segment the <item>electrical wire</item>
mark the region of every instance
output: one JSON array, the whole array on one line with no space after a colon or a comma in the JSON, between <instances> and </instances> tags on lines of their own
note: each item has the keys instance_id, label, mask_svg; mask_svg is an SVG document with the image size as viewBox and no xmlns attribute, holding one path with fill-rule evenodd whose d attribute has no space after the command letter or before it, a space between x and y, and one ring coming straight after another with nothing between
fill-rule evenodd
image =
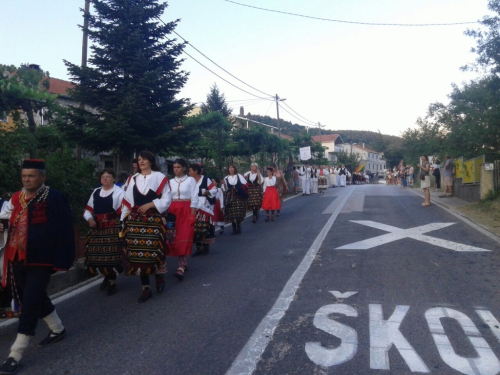
<instances>
[{"instance_id":1,"label":"electrical wire","mask_svg":"<svg viewBox=\"0 0 500 375\"><path fill-rule=\"evenodd\" d=\"M307 122L309 122L313 124L317 124L315 122L308 119L302 116L290 107L287 103L283 101L282 103L285 105L293 112Z\"/></svg>"},{"instance_id":2,"label":"electrical wire","mask_svg":"<svg viewBox=\"0 0 500 375\"><path fill-rule=\"evenodd\" d=\"M294 115L286 110L283 106L279 105L280 108L291 116L294 117L294 118L302 123L304 122L304 121ZM310 127L313 125L307 124L298 124L300 125L308 127ZM314 124L314 126L317 126L317 124Z\"/></svg>"},{"instance_id":3,"label":"electrical wire","mask_svg":"<svg viewBox=\"0 0 500 375\"><path fill-rule=\"evenodd\" d=\"M283 11L270 9L239 3L235 1L229 0L224 0L224 1L238 5L250 8L271 12L305 18L317 20L333 22L340 23L352 24L374 26L391 26L414 27L439 26L448 26L470 24L475 24L479 21L460 22L452 23L439 23L417 24L391 23L377 23L363 22L349 21L333 19L311 16Z\"/></svg>"},{"instance_id":4,"label":"electrical wire","mask_svg":"<svg viewBox=\"0 0 500 375\"><path fill-rule=\"evenodd\" d=\"M183 40L190 46L207 59L222 70L237 80L249 87L263 94L272 97L274 96L258 89L248 84L232 74L228 71L219 65L207 56L194 46L188 41L175 31L173 31L173 33L180 37Z\"/></svg>"},{"instance_id":5,"label":"electrical wire","mask_svg":"<svg viewBox=\"0 0 500 375\"><path fill-rule=\"evenodd\" d=\"M261 97L245 90L237 86L219 75L203 64L188 53L183 49L182 52L207 70L216 76L224 81L237 89L250 95L260 99L273 101L273 99ZM156 18L163 23L165 25L167 24L166 23L158 17ZM173 42L174 41L168 38L167 37L168 40Z\"/></svg>"}]
</instances>

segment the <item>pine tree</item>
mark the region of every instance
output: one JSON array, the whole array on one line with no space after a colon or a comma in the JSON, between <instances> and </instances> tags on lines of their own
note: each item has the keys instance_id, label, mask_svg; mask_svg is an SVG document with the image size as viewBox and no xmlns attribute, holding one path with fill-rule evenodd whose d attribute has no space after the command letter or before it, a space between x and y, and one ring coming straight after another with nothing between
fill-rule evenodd
<instances>
[{"instance_id":1,"label":"pine tree","mask_svg":"<svg viewBox=\"0 0 500 375\"><path fill-rule=\"evenodd\" d=\"M216 112L220 112L226 118L230 116L233 110L227 106L229 105L226 103L225 94L221 93L215 82L214 85L210 87L210 92L207 96L206 103L202 104L202 113Z\"/></svg>"},{"instance_id":2,"label":"pine tree","mask_svg":"<svg viewBox=\"0 0 500 375\"><path fill-rule=\"evenodd\" d=\"M187 81L188 73L180 70L182 61L179 57L185 45L166 38L173 32L179 20L163 24L159 19L168 5L157 0L93 0L94 14L87 15L88 23L87 31L92 44L88 67L84 68L66 61L65 63L76 86L71 96L76 100L85 104L85 108L73 108L68 116L69 124L62 125L63 130L72 141L86 149L96 152L111 151L120 156L123 165L127 164L135 151L146 149L156 153L165 154L174 149L175 129L190 108L186 99L179 99L175 97Z\"/></svg>"}]
</instances>

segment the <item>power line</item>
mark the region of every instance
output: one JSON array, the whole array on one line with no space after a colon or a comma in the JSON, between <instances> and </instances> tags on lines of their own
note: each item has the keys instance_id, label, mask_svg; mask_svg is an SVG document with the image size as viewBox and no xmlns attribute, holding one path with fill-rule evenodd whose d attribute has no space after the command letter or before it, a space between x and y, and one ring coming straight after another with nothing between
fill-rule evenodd
<instances>
[{"instance_id":1,"label":"power line","mask_svg":"<svg viewBox=\"0 0 500 375\"><path fill-rule=\"evenodd\" d=\"M182 52L188 56L193 60L210 72L227 83L239 90L257 98L259 98L265 100L272 100L270 101L274 100L269 98L264 98L247 91L239 87L222 77L207 67L199 61L197 60L189 54L183 49ZM156 18L161 22L166 25L164 21L159 18ZM167 38L168 40L173 42L171 39Z\"/></svg>"},{"instance_id":2,"label":"power line","mask_svg":"<svg viewBox=\"0 0 500 375\"><path fill-rule=\"evenodd\" d=\"M311 16L283 11L270 9L259 7L249 5L240 3L230 0L224 0L224 1L238 5L250 8L271 12L300 17L317 20L341 23L362 25L377 26L391 26L414 27L437 26L448 26L470 24L474 24L479 22L477 21L464 22L448 23L439 23L417 24L391 23L377 23L363 22L349 21L333 19Z\"/></svg>"},{"instance_id":3,"label":"power line","mask_svg":"<svg viewBox=\"0 0 500 375\"><path fill-rule=\"evenodd\" d=\"M295 118L297 120L301 122L305 122L304 121L294 115L286 110L283 106L279 105L279 107L291 116ZM298 124L300 125L308 127L309 127L313 126L309 124ZM313 125L315 126L317 126L317 124Z\"/></svg>"},{"instance_id":4,"label":"power line","mask_svg":"<svg viewBox=\"0 0 500 375\"><path fill-rule=\"evenodd\" d=\"M287 103L283 101L282 103L288 107L289 109L300 117L307 122L309 122L316 125L316 123L315 122L308 119L302 116L291 108Z\"/></svg>"},{"instance_id":5,"label":"power line","mask_svg":"<svg viewBox=\"0 0 500 375\"><path fill-rule=\"evenodd\" d=\"M232 74L228 71L219 65L207 56L194 46L188 41L175 31L173 31L173 33L180 37L183 40L194 49L211 62L225 72L242 83L251 88L265 95L272 97L274 95L271 95L260 90L248 84Z\"/></svg>"}]
</instances>

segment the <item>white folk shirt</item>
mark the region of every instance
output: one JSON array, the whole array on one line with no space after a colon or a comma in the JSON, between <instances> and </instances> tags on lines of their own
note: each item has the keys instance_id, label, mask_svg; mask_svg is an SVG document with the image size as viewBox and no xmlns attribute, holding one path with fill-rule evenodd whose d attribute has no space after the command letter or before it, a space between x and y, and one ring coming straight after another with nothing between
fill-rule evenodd
<instances>
[{"instance_id":1,"label":"white folk shirt","mask_svg":"<svg viewBox=\"0 0 500 375\"><path fill-rule=\"evenodd\" d=\"M276 177L274 176L270 177L272 178L267 177L264 179L263 190L265 192L267 187L275 186L276 184Z\"/></svg>"},{"instance_id":2,"label":"white folk shirt","mask_svg":"<svg viewBox=\"0 0 500 375\"><path fill-rule=\"evenodd\" d=\"M237 185L238 177L242 185L248 184L245 178L242 175L238 174L236 175L229 175L225 177L225 183L233 186Z\"/></svg>"},{"instance_id":3,"label":"white folk shirt","mask_svg":"<svg viewBox=\"0 0 500 375\"><path fill-rule=\"evenodd\" d=\"M198 208L199 200L198 193L198 189L196 181L193 177L187 176L177 177L169 181L171 190L172 201L181 200L191 200L190 208Z\"/></svg>"},{"instance_id":4,"label":"white folk shirt","mask_svg":"<svg viewBox=\"0 0 500 375\"><path fill-rule=\"evenodd\" d=\"M223 209L224 207L224 192L222 188L217 188L217 190L216 199L219 200L220 204L220 208ZM223 184L222 186L224 186Z\"/></svg>"},{"instance_id":5,"label":"white folk shirt","mask_svg":"<svg viewBox=\"0 0 500 375\"><path fill-rule=\"evenodd\" d=\"M149 190L155 191L161 197L152 201L159 213L163 213L166 212L171 202L171 192L168 178L160 172L152 171L151 174L147 175L138 174L134 176L135 178L131 179L123 200L121 220L123 221L126 216L131 212L132 207L134 207L134 199L133 195L134 187L136 184L138 191L145 196Z\"/></svg>"},{"instance_id":6,"label":"white folk shirt","mask_svg":"<svg viewBox=\"0 0 500 375\"><path fill-rule=\"evenodd\" d=\"M306 169L305 166L301 167L300 166L300 170L299 175L301 180L310 180L311 168L309 167L307 168Z\"/></svg>"},{"instance_id":7,"label":"white folk shirt","mask_svg":"<svg viewBox=\"0 0 500 375\"><path fill-rule=\"evenodd\" d=\"M259 173L253 173L250 171L244 174L244 178L248 181L252 183L255 183L255 181L258 181L258 175L260 175L260 178L263 183L264 177Z\"/></svg>"},{"instance_id":8,"label":"white folk shirt","mask_svg":"<svg viewBox=\"0 0 500 375\"><path fill-rule=\"evenodd\" d=\"M94 193L98 190L100 190L99 195L100 197L105 198L112 194L113 194L113 208L117 214L121 214L121 208L122 202L125 192L123 189L115 185L114 185L112 189L104 190L101 186L93 191L88 202L85 210L83 216L86 221L93 217L94 207Z\"/></svg>"},{"instance_id":9,"label":"white folk shirt","mask_svg":"<svg viewBox=\"0 0 500 375\"><path fill-rule=\"evenodd\" d=\"M201 209L202 210L213 215L213 205L210 204L205 196L198 196L198 204L197 209ZM215 184L211 181L211 179L207 177L207 190L211 194L209 194L211 198L216 196L217 192L217 188ZM204 177L203 174L197 183L195 179L196 185L196 194L198 195L199 190Z\"/></svg>"}]
</instances>

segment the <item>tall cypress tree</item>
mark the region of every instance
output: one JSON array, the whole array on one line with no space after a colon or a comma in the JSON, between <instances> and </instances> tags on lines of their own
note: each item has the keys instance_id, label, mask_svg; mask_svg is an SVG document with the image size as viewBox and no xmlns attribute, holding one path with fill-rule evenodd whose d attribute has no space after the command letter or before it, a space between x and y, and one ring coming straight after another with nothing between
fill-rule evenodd
<instances>
[{"instance_id":1,"label":"tall cypress tree","mask_svg":"<svg viewBox=\"0 0 500 375\"><path fill-rule=\"evenodd\" d=\"M134 151L145 149L164 154L175 148L170 147L174 143L175 128L190 108L187 99L180 99L175 97L187 81L188 73L179 69L182 61L179 57L185 45L167 39L167 35L173 32L179 20L163 24L158 19L167 7L167 3L156 0L92 0L95 13L88 15L88 26L87 31L92 44L89 66L85 68L65 61L75 87L72 93L74 99L85 104L85 108L73 108L68 117L68 123L61 126L68 137L83 148L97 152L112 151L120 155L123 166L128 163Z\"/></svg>"}]
</instances>

